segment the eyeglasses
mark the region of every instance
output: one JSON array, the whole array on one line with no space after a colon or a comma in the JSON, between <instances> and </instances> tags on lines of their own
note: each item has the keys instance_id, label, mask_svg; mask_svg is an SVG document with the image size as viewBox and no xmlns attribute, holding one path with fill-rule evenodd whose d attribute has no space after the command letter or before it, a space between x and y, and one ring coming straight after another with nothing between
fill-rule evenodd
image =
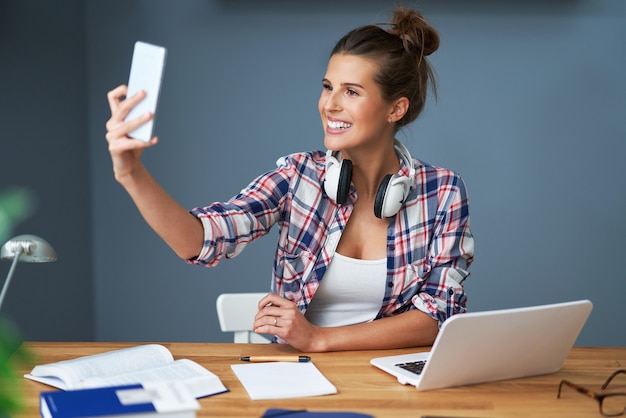
<instances>
[{"instance_id":1,"label":"eyeglasses","mask_svg":"<svg viewBox=\"0 0 626 418\"><path fill-rule=\"evenodd\" d=\"M562 380L559 385L557 397L560 398L562 386L565 384L571 387L577 391L598 401L600 413L605 416L622 416L626 411L626 392L601 393L597 393L586 388L573 383L567 380ZM611 381L619 374L626 374L626 369L620 369L611 374L601 387L602 390L605 390Z\"/></svg>"}]
</instances>

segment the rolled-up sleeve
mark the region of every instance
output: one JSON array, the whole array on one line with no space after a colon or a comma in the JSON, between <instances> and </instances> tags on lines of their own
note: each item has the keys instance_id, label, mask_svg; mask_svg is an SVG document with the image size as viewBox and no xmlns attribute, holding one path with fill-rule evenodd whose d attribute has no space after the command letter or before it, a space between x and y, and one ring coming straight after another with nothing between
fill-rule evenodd
<instances>
[{"instance_id":1,"label":"rolled-up sleeve","mask_svg":"<svg viewBox=\"0 0 626 418\"><path fill-rule=\"evenodd\" d=\"M460 177L456 177L454 181L449 184L441 185L439 189L439 205L435 219L434 232L428 251L427 273L424 284L418 293L413 297L412 301L416 308L437 319L440 325L449 317L455 314L467 312L466 304L467 298L464 288L465 279L469 276L468 268L474 257L474 240L470 230L469 213L469 203L464 183Z\"/></svg>"},{"instance_id":2,"label":"rolled-up sleeve","mask_svg":"<svg viewBox=\"0 0 626 418\"><path fill-rule=\"evenodd\" d=\"M281 167L258 177L237 195L225 203L214 203L208 206L195 208L191 211L202 223L204 230L204 240L202 249L198 257L188 261L189 263L203 265L210 267L215 265L225 258L233 258L243 251L248 244L258 238L268 233L273 225L279 220L281 208L281 201L289 187L289 179L285 171L286 167Z\"/></svg>"}]
</instances>

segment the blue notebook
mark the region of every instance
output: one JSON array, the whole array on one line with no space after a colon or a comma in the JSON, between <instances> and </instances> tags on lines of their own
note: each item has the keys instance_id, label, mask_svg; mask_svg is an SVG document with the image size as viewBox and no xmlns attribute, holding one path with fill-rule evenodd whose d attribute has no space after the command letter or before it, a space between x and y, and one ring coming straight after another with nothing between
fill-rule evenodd
<instances>
[{"instance_id":1,"label":"blue notebook","mask_svg":"<svg viewBox=\"0 0 626 418\"><path fill-rule=\"evenodd\" d=\"M192 418L196 416L196 410L200 408L197 400L179 383L160 383L138 384L102 388L65 391L45 391L40 394L40 410L42 418L65 418L114 416L119 418L126 417L132 417L137 415L146 416L153 414L165 418Z\"/></svg>"}]
</instances>

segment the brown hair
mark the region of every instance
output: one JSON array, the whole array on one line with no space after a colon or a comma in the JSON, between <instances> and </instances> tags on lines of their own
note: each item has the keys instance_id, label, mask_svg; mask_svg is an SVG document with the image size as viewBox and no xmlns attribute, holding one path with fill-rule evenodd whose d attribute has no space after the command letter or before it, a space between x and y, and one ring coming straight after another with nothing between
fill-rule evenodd
<instances>
[{"instance_id":1,"label":"brown hair","mask_svg":"<svg viewBox=\"0 0 626 418\"><path fill-rule=\"evenodd\" d=\"M415 120L421 112L425 104L428 84L436 95L435 74L426 57L437 50L439 45L439 36L437 32L424 18L420 12L402 7L398 7L394 12L390 28L386 30L377 25L369 25L354 29L339 40L330 54L346 54L367 57L378 63L378 71L375 77L375 81L380 87L384 98L388 101L392 101L401 97L407 97L410 102L409 108L403 118L396 123L397 130Z\"/></svg>"}]
</instances>

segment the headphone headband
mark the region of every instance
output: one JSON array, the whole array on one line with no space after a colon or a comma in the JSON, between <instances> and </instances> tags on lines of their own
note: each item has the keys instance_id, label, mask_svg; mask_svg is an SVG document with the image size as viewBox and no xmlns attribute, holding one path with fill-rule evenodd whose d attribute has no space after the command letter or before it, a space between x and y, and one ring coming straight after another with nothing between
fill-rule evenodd
<instances>
[{"instance_id":1,"label":"headphone headband","mask_svg":"<svg viewBox=\"0 0 626 418\"><path fill-rule=\"evenodd\" d=\"M409 169L409 178L412 179L414 178L416 170L415 169L413 160L411 155L409 151L399 140L395 139L394 142L394 147L397 151L397 155L403 160L405 164Z\"/></svg>"}]
</instances>

